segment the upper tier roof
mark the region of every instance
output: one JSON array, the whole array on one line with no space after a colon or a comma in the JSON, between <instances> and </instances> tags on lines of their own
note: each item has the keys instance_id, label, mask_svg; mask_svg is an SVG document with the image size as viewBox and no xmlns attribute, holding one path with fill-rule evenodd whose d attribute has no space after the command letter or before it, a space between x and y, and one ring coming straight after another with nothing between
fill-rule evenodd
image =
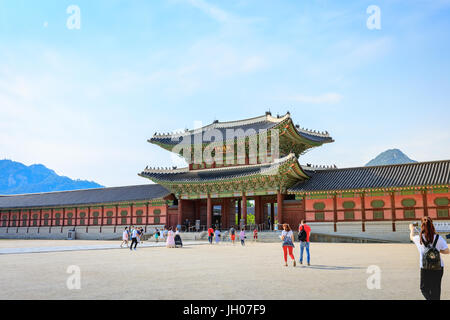
<instances>
[{"instance_id":1,"label":"upper tier roof","mask_svg":"<svg viewBox=\"0 0 450 320\"><path fill-rule=\"evenodd\" d=\"M191 171L187 168L173 169L163 170L165 169L146 169L141 173L139 175L153 180L159 183L194 182L204 182L233 179L238 178L255 175L256 174L268 174L277 170L283 164L294 159L296 161L295 155L291 154L287 156L279 159L276 159L274 163L266 164L247 165L228 167L215 168L198 170Z\"/></svg>"},{"instance_id":2,"label":"upper tier roof","mask_svg":"<svg viewBox=\"0 0 450 320\"><path fill-rule=\"evenodd\" d=\"M5 196L0 196L0 209L4 209L46 207L53 207L70 206L109 203L113 203L131 201L145 201L163 198L171 193L161 185L153 184L146 185L142 185L119 187L80 190L42 193Z\"/></svg>"},{"instance_id":3,"label":"upper tier roof","mask_svg":"<svg viewBox=\"0 0 450 320\"><path fill-rule=\"evenodd\" d=\"M292 193L303 193L323 191L344 190L378 189L398 187L432 186L439 185L450 185L450 160L443 161L423 162L415 163L392 165L335 169L315 171L310 179L298 183L289 189L288 191ZM309 175L312 172L308 171Z\"/></svg>"},{"instance_id":4,"label":"upper tier roof","mask_svg":"<svg viewBox=\"0 0 450 320\"><path fill-rule=\"evenodd\" d=\"M198 129L188 130L184 132L178 132L162 134L155 133L153 137L147 141L152 143L166 145L175 145L179 143L193 144L194 140L193 138L195 134L206 133L214 129L221 133L223 139L215 141L214 140L208 141L203 136L203 142L205 143L221 141L227 141L227 129L237 130L235 135L239 138L250 136L263 130L269 130L275 127L284 121L292 121L289 112L285 115L281 117L272 117L268 111L265 115L253 118L241 120L225 122L216 121L211 124ZM294 126L298 134L305 139L317 143L322 143L331 142L334 140L329 136L328 132L318 132L311 130L301 128L298 126ZM243 129L240 131L237 129Z\"/></svg>"}]
</instances>

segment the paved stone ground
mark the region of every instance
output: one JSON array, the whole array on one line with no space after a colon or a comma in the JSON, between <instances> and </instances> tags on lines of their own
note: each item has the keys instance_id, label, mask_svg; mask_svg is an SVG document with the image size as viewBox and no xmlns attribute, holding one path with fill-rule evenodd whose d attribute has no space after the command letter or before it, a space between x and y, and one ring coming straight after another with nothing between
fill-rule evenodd
<instances>
[{"instance_id":1,"label":"paved stone ground","mask_svg":"<svg viewBox=\"0 0 450 320\"><path fill-rule=\"evenodd\" d=\"M419 299L423 299L419 289L418 251L413 244L373 244L311 243L312 266L284 267L280 243L248 243L245 247L223 243L219 245L191 245L178 249L149 246L133 251L126 249L105 249L13 254L0 254L0 299L227 299ZM6 248L79 247L106 245L116 247L121 243L104 241L58 241L12 240L0 240L1 251ZM68 277L67 268L72 265L80 266L81 274L81 290L69 290L66 285ZM377 265L381 271L381 289L368 290L366 281L370 275L366 272L369 265ZM450 299L450 276L446 270L442 281L442 299ZM444 263L450 264L449 256L443 255ZM294 256L299 257L297 242Z\"/></svg>"},{"instance_id":2,"label":"paved stone ground","mask_svg":"<svg viewBox=\"0 0 450 320\"><path fill-rule=\"evenodd\" d=\"M56 241L45 240L44 243L33 243L33 245L29 247L26 246L26 242L22 243L15 247L6 247L0 246L0 255L5 254L13 254L36 253L52 252L71 251L99 250L114 249L123 249L126 247L120 248L119 241L114 242L110 241L97 241L93 244L94 241L81 241L84 243L80 243L77 241L68 241L62 240L55 245L51 245ZM138 244L139 248L158 247L164 247L167 245L163 242L146 242ZM184 246L207 244L207 241L183 241ZM47 246L35 246L40 244L43 245L47 244ZM102 242L102 244L97 244L98 242Z\"/></svg>"}]
</instances>

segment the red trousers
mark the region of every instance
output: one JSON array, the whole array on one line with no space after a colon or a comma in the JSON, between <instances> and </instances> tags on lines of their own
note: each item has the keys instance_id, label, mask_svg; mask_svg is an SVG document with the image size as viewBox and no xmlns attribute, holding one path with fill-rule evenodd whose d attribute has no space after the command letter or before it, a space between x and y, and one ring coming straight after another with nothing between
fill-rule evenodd
<instances>
[{"instance_id":1,"label":"red trousers","mask_svg":"<svg viewBox=\"0 0 450 320\"><path fill-rule=\"evenodd\" d=\"M295 260L293 253L293 247L291 246L283 246L284 258L285 262L287 262L287 253L289 250L289 256L293 259L291 260Z\"/></svg>"}]
</instances>

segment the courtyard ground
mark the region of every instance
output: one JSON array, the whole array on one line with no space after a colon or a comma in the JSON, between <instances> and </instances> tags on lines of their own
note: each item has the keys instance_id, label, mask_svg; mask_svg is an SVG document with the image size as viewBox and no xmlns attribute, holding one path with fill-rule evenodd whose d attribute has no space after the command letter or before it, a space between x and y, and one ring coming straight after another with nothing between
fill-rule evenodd
<instances>
[{"instance_id":1,"label":"courtyard ground","mask_svg":"<svg viewBox=\"0 0 450 320\"><path fill-rule=\"evenodd\" d=\"M253 243L249 241L245 247L223 243L219 245L199 244L176 249L161 247L142 247L135 251L124 249L88 249L97 245L118 246L121 242L97 241L0 240L0 299L226 299L419 299L423 299L419 289L418 251L413 244L362 244L340 243L311 243L312 266L301 265L285 267L280 243ZM78 245L79 251L32 253L2 253L1 249L14 248L36 248ZM81 288L69 290L66 283L71 274L67 273L68 266L79 266ZM377 266L380 271L380 289L368 289L367 280L374 273L367 273L368 266ZM450 276L446 270L442 281L442 299L450 299ZM294 254L298 261L299 247L297 242ZM450 262L449 256L442 255L447 266Z\"/></svg>"}]
</instances>

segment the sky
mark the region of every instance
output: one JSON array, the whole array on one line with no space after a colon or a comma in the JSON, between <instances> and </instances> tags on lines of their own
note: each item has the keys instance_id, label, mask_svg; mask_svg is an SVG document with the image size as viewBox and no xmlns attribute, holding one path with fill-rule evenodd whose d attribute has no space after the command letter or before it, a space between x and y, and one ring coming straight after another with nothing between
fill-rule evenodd
<instances>
[{"instance_id":1,"label":"sky","mask_svg":"<svg viewBox=\"0 0 450 320\"><path fill-rule=\"evenodd\" d=\"M29 165L40 163L65 176L93 181L109 187L150 183L137 174L146 167L182 166L183 162L169 152L147 142L154 133L190 129L200 120L205 126L215 120L228 121L260 116L270 109L273 115L290 112L294 122L305 128L329 132L336 142L313 149L300 158L300 162L342 167L361 166L386 149L398 148L414 160L425 161L450 159L450 0L329 1L201 0L100 0L42 1L0 0L0 159L9 159ZM378 8L375 18L370 6Z\"/></svg>"}]
</instances>

